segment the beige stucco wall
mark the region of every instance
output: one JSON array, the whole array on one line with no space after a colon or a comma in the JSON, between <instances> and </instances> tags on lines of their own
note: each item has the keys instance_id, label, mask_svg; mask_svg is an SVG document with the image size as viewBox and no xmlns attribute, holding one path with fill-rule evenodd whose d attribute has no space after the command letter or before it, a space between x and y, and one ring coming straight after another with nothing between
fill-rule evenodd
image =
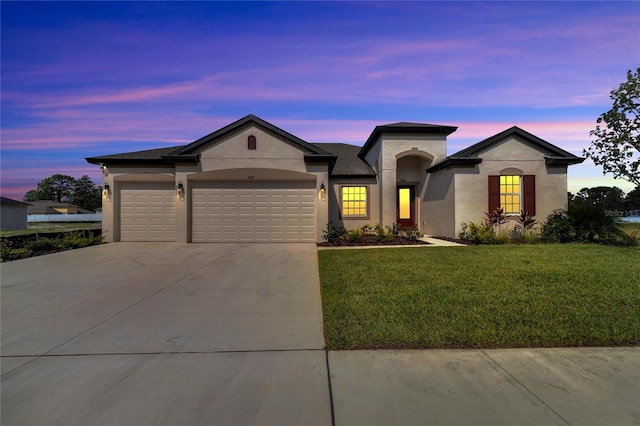
<instances>
[{"instance_id":1,"label":"beige stucco wall","mask_svg":"<svg viewBox=\"0 0 640 426\"><path fill-rule=\"evenodd\" d=\"M443 170L437 173L428 175L422 202L421 215L421 226L422 232L428 235L439 236L451 236L454 230L455 224L455 184L454 186L455 172L450 169L448 170Z\"/></svg>"},{"instance_id":2,"label":"beige stucco wall","mask_svg":"<svg viewBox=\"0 0 640 426\"><path fill-rule=\"evenodd\" d=\"M297 147L280 139L275 135L254 126L246 126L207 147L203 147L201 154L202 171L240 168L277 169L305 172L304 153ZM257 142L257 150L247 150L247 137L254 134Z\"/></svg>"}]
</instances>

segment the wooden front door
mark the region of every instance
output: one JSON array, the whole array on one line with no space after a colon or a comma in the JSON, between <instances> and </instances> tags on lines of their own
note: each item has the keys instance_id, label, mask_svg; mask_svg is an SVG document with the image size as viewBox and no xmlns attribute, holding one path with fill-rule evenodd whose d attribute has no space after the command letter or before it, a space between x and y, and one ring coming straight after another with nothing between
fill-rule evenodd
<instances>
[{"instance_id":1,"label":"wooden front door","mask_svg":"<svg viewBox=\"0 0 640 426\"><path fill-rule=\"evenodd\" d=\"M396 222L402 227L412 228L415 224L415 187L410 185L399 185L397 188L397 217Z\"/></svg>"}]
</instances>

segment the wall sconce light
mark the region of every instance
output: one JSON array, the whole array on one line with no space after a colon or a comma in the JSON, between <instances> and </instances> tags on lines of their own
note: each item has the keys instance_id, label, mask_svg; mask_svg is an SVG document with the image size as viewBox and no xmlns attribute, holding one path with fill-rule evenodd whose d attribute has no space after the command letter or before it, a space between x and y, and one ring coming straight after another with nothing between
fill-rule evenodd
<instances>
[{"instance_id":1,"label":"wall sconce light","mask_svg":"<svg viewBox=\"0 0 640 426\"><path fill-rule=\"evenodd\" d=\"M103 196L108 200L110 199L111 191L110 186L109 184L105 184L103 188Z\"/></svg>"},{"instance_id":2,"label":"wall sconce light","mask_svg":"<svg viewBox=\"0 0 640 426\"><path fill-rule=\"evenodd\" d=\"M180 181L176 187L176 195L177 195L179 199L183 200L184 198L184 187L182 183Z\"/></svg>"},{"instance_id":3,"label":"wall sconce light","mask_svg":"<svg viewBox=\"0 0 640 426\"><path fill-rule=\"evenodd\" d=\"M319 196L320 200L325 201L326 199L326 189L323 181L320 187L319 194Z\"/></svg>"}]
</instances>

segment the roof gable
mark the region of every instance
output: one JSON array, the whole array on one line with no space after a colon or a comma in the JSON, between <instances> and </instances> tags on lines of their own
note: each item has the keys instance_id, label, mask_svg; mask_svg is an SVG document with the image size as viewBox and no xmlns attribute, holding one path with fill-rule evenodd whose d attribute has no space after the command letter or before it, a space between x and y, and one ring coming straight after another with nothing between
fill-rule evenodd
<instances>
[{"instance_id":1,"label":"roof gable","mask_svg":"<svg viewBox=\"0 0 640 426\"><path fill-rule=\"evenodd\" d=\"M551 152L555 157L580 158L516 126L514 126L506 130L477 143L456 153L451 155L450 157L465 157L476 156L483 151L485 151L495 144L511 136L519 136L540 149Z\"/></svg>"},{"instance_id":2,"label":"roof gable","mask_svg":"<svg viewBox=\"0 0 640 426\"><path fill-rule=\"evenodd\" d=\"M432 173L445 168L453 166L467 166L481 163L482 159L479 154L490 149L495 145L512 136L518 136L540 150L549 154L544 156L547 165L552 165L559 164L564 165L577 164L583 162L584 158L576 156L516 126L510 128L449 156L443 161L427 169L427 173Z\"/></svg>"},{"instance_id":3,"label":"roof gable","mask_svg":"<svg viewBox=\"0 0 640 426\"><path fill-rule=\"evenodd\" d=\"M314 155L326 156L330 154L299 138L267 122L252 114L250 114L242 118L179 149L172 153L172 156L179 156L187 154L196 154L203 147L216 141L248 124L252 124L277 135L282 139L301 149L305 154Z\"/></svg>"}]
</instances>

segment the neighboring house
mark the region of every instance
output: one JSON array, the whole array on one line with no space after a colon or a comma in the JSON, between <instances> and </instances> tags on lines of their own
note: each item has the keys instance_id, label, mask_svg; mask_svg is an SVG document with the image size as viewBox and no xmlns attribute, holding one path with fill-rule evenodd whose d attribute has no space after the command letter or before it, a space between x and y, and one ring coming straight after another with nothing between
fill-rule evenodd
<instances>
[{"instance_id":1,"label":"neighboring house","mask_svg":"<svg viewBox=\"0 0 640 426\"><path fill-rule=\"evenodd\" d=\"M362 147L339 143L309 143L253 115L249 115L188 145L87 158L88 162L103 166L103 231L106 241L165 241L188 242L255 241L321 241L323 230L330 221L351 229L367 224L418 226L423 233L439 236L456 237L463 222L480 222L488 211L501 206L512 216L526 209L542 220L555 210L567 208L567 166L584 160L517 127L511 128L450 156L446 157L446 137L458 127L415 123L400 123L377 126Z\"/></svg>"},{"instance_id":2,"label":"neighboring house","mask_svg":"<svg viewBox=\"0 0 640 426\"><path fill-rule=\"evenodd\" d=\"M95 213L89 210L83 209L72 203L60 202L49 200L38 200L32 202L28 209L28 215L43 215L66 214L88 214Z\"/></svg>"},{"instance_id":3,"label":"neighboring house","mask_svg":"<svg viewBox=\"0 0 640 426\"><path fill-rule=\"evenodd\" d=\"M30 205L25 203L4 197L0 197L0 210L1 214L0 221L0 230L21 230L27 228L27 210Z\"/></svg>"}]
</instances>

